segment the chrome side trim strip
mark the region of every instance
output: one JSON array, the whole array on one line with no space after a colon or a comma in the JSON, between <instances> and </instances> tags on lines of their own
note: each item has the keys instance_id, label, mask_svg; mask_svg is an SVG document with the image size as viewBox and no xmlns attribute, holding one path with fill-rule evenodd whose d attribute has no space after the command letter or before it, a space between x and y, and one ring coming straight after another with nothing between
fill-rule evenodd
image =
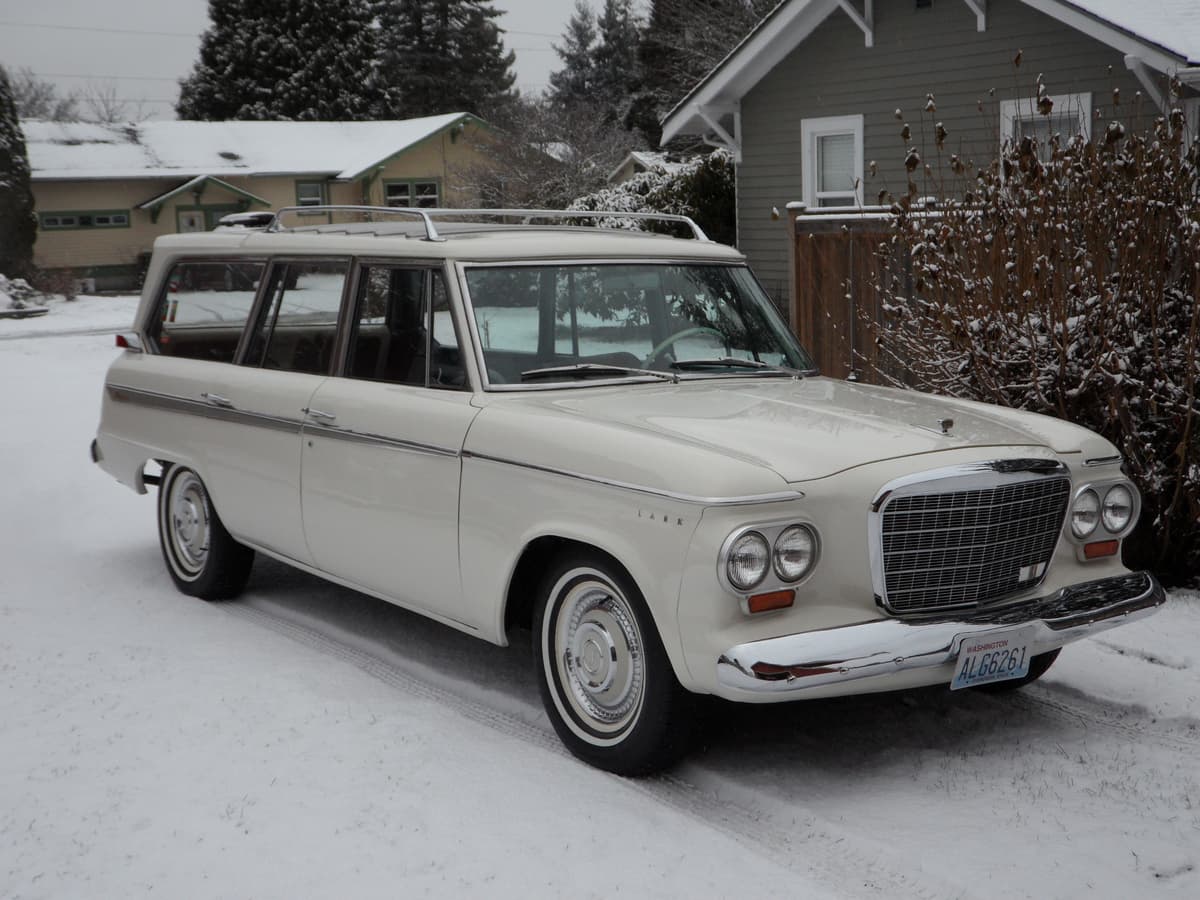
<instances>
[{"instance_id":1,"label":"chrome side trim strip","mask_svg":"<svg viewBox=\"0 0 1200 900\"><path fill-rule=\"evenodd\" d=\"M707 506L735 506L774 503L798 500L805 496L802 491L794 490L762 494L728 497L708 497L687 494L595 476L568 470L528 463L464 450L461 455L465 459L476 459L564 477L600 485L673 500L684 503Z\"/></svg>"},{"instance_id":2,"label":"chrome side trim strip","mask_svg":"<svg viewBox=\"0 0 1200 900\"><path fill-rule=\"evenodd\" d=\"M896 619L880 620L745 643L728 649L717 661L717 686L729 689L731 699L747 693L791 699L811 688L840 684L868 677L894 674L909 669L943 666L955 660L964 639L1001 629L1027 626L1032 653L1044 653L1079 639L1148 616L1167 600L1163 589L1151 575L1143 571L1066 587L1047 597L1039 598L992 614L916 623Z\"/></svg>"},{"instance_id":3,"label":"chrome side trim strip","mask_svg":"<svg viewBox=\"0 0 1200 900\"><path fill-rule=\"evenodd\" d=\"M148 408L158 409L215 420L285 432L299 434L303 424L301 420L273 416L212 404L208 402L118 385L108 384L105 389L115 402L129 403Z\"/></svg>"},{"instance_id":4,"label":"chrome side trim strip","mask_svg":"<svg viewBox=\"0 0 1200 900\"><path fill-rule=\"evenodd\" d=\"M458 458L463 454L457 449L438 446L400 439L323 424L305 423L304 433L351 443L386 447L392 449L448 458Z\"/></svg>"}]
</instances>

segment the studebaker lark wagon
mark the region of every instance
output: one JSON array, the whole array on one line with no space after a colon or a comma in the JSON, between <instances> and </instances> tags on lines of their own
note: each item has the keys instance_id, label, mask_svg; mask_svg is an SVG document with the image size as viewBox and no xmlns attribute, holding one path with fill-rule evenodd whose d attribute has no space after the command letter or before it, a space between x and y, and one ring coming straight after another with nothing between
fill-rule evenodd
<instances>
[{"instance_id":1,"label":"studebaker lark wagon","mask_svg":"<svg viewBox=\"0 0 1200 900\"><path fill-rule=\"evenodd\" d=\"M1119 547L1136 522L1140 499L1111 443L1067 422L987 405L822 378L735 250L709 241L692 222L673 219L691 238L574 224L591 214L480 211L331 208L282 210L269 228L164 237L157 241L134 328L107 374L93 459L139 493L158 485L157 526L168 573L182 592L214 601L239 594L258 552L501 645L529 628L544 706L558 734L576 756L611 771L635 775L666 766L686 750L699 694L758 703L942 685L991 691L1021 687L1044 673L1066 643L1151 613L1165 598L1153 576L1124 569Z\"/></svg>"}]
</instances>

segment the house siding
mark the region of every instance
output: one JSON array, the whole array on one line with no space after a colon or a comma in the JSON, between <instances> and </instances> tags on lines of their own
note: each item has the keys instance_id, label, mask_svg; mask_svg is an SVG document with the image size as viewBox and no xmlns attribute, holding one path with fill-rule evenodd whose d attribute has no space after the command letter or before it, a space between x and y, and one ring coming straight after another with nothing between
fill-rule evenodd
<instances>
[{"instance_id":1,"label":"house siding","mask_svg":"<svg viewBox=\"0 0 1200 900\"><path fill-rule=\"evenodd\" d=\"M199 197L187 192L169 200L156 215L135 207L174 188L189 177L73 180L38 180L32 182L36 212L40 215L57 211L121 210L130 212L130 227L112 228L39 229L34 262L41 269L70 271L74 277L96 276L100 289L134 287L141 263L158 236L177 232L179 210L205 208L264 210L297 205L296 185L297 181L325 181L327 203L338 205L384 205L383 183L389 179L438 180L441 189L440 204L458 206L472 204L474 195L463 184L465 176L482 159L481 142L489 139L487 129L472 123L454 140L444 130L385 161L374 172L349 182L328 181L329 173L289 173L285 175L217 176L224 182L268 201L269 206L255 205L209 181Z\"/></svg>"},{"instance_id":2,"label":"house siding","mask_svg":"<svg viewBox=\"0 0 1200 900\"><path fill-rule=\"evenodd\" d=\"M999 135L1001 100L1033 98L1039 73L1051 95L1092 92L1093 133L1098 110L1106 120L1114 116L1113 89L1120 88L1121 105L1114 114L1126 123L1149 124L1159 112L1148 97L1134 103L1140 87L1119 52L1015 0L989 0L986 32L977 32L975 16L961 0L934 0L933 8L917 9L913 0L875 0L874 48L865 48L863 32L838 9L742 99L742 161L737 170L739 243L770 294L785 306L790 283L788 217L772 220L772 210L803 199L801 121L806 118L860 114L864 116L864 203L873 204L882 188L901 196L908 182L903 163L908 147L900 136L902 124L893 114L898 107L912 130L912 142L935 172L931 179L918 170L914 179L922 195L938 195L939 172L952 184L947 164L951 154L983 164L992 159ZM934 124L942 121L949 134L939 158L933 137ZM928 93L935 94L937 113L923 113ZM1023 54L1020 68L1012 66L1018 48ZM877 161L878 175L870 176L870 161Z\"/></svg>"}]
</instances>

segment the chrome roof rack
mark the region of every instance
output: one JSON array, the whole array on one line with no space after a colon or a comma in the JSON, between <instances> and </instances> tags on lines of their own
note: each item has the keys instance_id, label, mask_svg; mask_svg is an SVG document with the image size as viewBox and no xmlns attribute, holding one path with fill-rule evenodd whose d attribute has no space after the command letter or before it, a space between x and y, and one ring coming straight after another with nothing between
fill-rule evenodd
<instances>
[{"instance_id":1,"label":"chrome roof rack","mask_svg":"<svg viewBox=\"0 0 1200 900\"><path fill-rule=\"evenodd\" d=\"M680 223L690 229L693 239L700 241L709 241L708 237L694 220L684 215L606 210L485 209L385 207L346 205L323 205L319 206L290 206L279 209L266 231L273 232L329 229L332 225L285 226L282 221L285 215L303 217L325 214L331 216L338 213L350 216L362 216L362 223L373 222L380 218L394 217L408 222L419 221L424 227L424 240L445 241L434 223L434 218L469 219L480 225L487 220L502 218L519 220L519 224L531 225L536 221L555 219L568 221L582 219L601 220L591 227L605 228L604 220L618 219Z\"/></svg>"}]
</instances>

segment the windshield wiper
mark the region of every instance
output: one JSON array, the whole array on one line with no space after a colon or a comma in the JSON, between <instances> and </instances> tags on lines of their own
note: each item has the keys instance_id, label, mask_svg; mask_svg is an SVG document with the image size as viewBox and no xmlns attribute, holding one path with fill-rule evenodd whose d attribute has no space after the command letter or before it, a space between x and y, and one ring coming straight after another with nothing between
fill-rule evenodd
<instances>
[{"instance_id":1,"label":"windshield wiper","mask_svg":"<svg viewBox=\"0 0 1200 900\"><path fill-rule=\"evenodd\" d=\"M790 375L794 377L801 377L805 374L800 370L784 366L775 365L756 360L732 357L719 357L721 358L676 360L671 363L671 368L681 370L693 370L717 367L745 368L759 370L770 370Z\"/></svg>"},{"instance_id":2,"label":"windshield wiper","mask_svg":"<svg viewBox=\"0 0 1200 900\"><path fill-rule=\"evenodd\" d=\"M537 368L521 372L522 381L563 376L579 378L598 377L648 376L661 380L678 383L678 375L658 371L605 364L583 363L577 364Z\"/></svg>"}]
</instances>

